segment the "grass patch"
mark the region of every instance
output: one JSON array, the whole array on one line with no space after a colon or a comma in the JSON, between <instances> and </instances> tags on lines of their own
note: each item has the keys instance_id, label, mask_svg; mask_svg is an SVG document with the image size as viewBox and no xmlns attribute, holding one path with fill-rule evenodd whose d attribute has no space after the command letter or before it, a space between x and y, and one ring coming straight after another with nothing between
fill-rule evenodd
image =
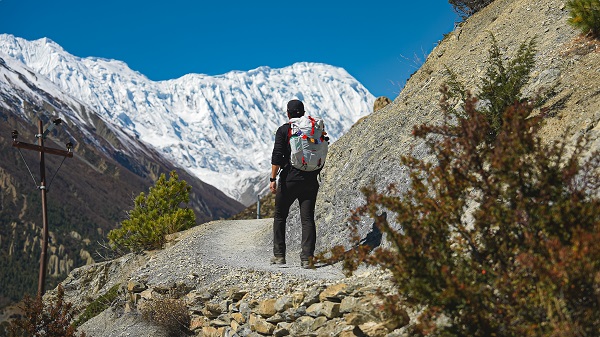
<instances>
[{"instance_id":1,"label":"grass patch","mask_svg":"<svg viewBox=\"0 0 600 337\"><path fill-rule=\"evenodd\" d=\"M103 295L99 297L91 303L88 306L85 310L73 324L75 327L79 327L90 319L96 316L108 308L111 304L117 297L120 284L116 284L111 288Z\"/></svg>"}]
</instances>

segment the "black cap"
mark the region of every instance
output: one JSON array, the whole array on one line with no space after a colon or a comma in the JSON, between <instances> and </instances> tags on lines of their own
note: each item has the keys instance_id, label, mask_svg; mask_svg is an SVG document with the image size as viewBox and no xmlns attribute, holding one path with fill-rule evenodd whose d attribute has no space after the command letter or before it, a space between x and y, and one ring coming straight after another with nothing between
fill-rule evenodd
<instances>
[{"instance_id":1,"label":"black cap","mask_svg":"<svg viewBox=\"0 0 600 337\"><path fill-rule=\"evenodd\" d=\"M294 99L295 100L290 100L287 104L287 111L288 113L292 113L297 112L304 113L304 106L302 102L300 100Z\"/></svg>"}]
</instances>

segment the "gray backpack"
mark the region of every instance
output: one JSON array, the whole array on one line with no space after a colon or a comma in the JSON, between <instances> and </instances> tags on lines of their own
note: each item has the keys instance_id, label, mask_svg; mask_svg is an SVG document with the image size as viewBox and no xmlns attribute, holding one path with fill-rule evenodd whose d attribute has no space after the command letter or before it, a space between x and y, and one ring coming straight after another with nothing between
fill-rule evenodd
<instances>
[{"instance_id":1,"label":"gray backpack","mask_svg":"<svg viewBox=\"0 0 600 337\"><path fill-rule=\"evenodd\" d=\"M304 171L314 171L320 169L324 166L328 150L328 138L324 129L324 123L322 119L305 115L299 118L294 118L290 119L290 130L288 135L291 151L290 162L294 168Z\"/></svg>"}]
</instances>

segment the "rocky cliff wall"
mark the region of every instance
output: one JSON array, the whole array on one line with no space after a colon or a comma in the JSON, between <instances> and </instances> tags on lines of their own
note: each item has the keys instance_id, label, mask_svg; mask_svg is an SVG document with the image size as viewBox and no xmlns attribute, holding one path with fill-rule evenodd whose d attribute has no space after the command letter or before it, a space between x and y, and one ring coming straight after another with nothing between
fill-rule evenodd
<instances>
[{"instance_id":1,"label":"rocky cliff wall","mask_svg":"<svg viewBox=\"0 0 600 337\"><path fill-rule=\"evenodd\" d=\"M401 156L411 154L419 158L427 157L424 146L412 137L412 127L425 123L438 123L441 117L439 88L448 80L444 67L454 70L466 86L474 91L487 66L486 62L492 33L508 58L513 57L520 44L534 37L537 45L536 64L524 94L532 96L541 90L553 90L552 97L540 108L546 111L547 117L541 133L547 141L560 140L571 142L580 134L587 134L592 140L591 149L600 148L600 53L596 43L586 43L572 27L567 24L568 11L563 0L497 0L461 24L435 47L419 70L410 78L400 94L392 103L364 118L330 147L326 166L322 173L322 182L317 201L316 216L318 231L318 250L346 242L346 224L351 210L364 202L360 189L372 183L381 190L391 183L395 183L401 192L408 188L407 170L399 164ZM298 208L291 210L287 241L297 250L300 234ZM369 231L372 221L365 218L361 231Z\"/></svg>"}]
</instances>

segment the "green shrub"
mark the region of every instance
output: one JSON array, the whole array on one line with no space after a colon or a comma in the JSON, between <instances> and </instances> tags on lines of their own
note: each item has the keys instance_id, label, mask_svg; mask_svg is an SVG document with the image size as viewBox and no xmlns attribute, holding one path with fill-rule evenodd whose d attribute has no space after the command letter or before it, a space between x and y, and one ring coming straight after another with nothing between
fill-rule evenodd
<instances>
[{"instance_id":1,"label":"green shrub","mask_svg":"<svg viewBox=\"0 0 600 337\"><path fill-rule=\"evenodd\" d=\"M487 67L485 73L478 87L478 97L483 104L481 110L491 127L489 131L488 139L492 141L502 127L504 111L513 104L526 100L533 100L534 98L520 96L522 89L529 80L531 72L535 64L535 38L520 45L514 58L505 61L505 56L499 46L495 37L491 35L492 43L488 52ZM466 87L458 78L456 74L446 67L446 73L449 77L448 84L449 88L448 95L453 103L464 102L468 94Z\"/></svg>"},{"instance_id":2,"label":"green shrub","mask_svg":"<svg viewBox=\"0 0 600 337\"><path fill-rule=\"evenodd\" d=\"M585 34L590 34L598 38L600 37L600 0L568 0L567 5L570 12L570 16L568 20L569 24L580 30Z\"/></svg>"},{"instance_id":3,"label":"green shrub","mask_svg":"<svg viewBox=\"0 0 600 337\"><path fill-rule=\"evenodd\" d=\"M533 107L527 103L516 103L505 112L502 126L493 142L486 141L492 126L482 113L476 109L476 100L468 95L463 116L453 115L448 106L448 89L444 87L442 105L445 117L441 126L422 125L414 129L415 136L424 139L435 158L435 162L409 157L401 159L410 171L411 185L405 195L399 195L393 185L381 193L370 187L363 189L367 202L352 213L355 223L366 214L373 218L391 245L375 249L370 255L366 246L344 255L343 247L334 247L332 261L342 255L346 270L353 271L361 261L391 270L400 297L409 305L423 309L412 332L418 336L595 336L600 329L600 244L600 152L583 159L586 142L580 141L571 149L560 143L545 144L538 135L541 117L530 117ZM382 209L395 213L394 225L380 215ZM443 317L446 324L438 324Z\"/></svg>"},{"instance_id":4,"label":"green shrub","mask_svg":"<svg viewBox=\"0 0 600 337\"><path fill-rule=\"evenodd\" d=\"M463 19L465 19L469 17L493 2L493 0L449 0L449 2L453 7L456 13Z\"/></svg>"},{"instance_id":5,"label":"green shrub","mask_svg":"<svg viewBox=\"0 0 600 337\"><path fill-rule=\"evenodd\" d=\"M118 292L121 284L116 284L103 295L99 297L87 306L83 313L82 313L74 323L74 327L79 327L90 319L96 316L101 313L109 307L118 296Z\"/></svg>"},{"instance_id":6,"label":"green shrub","mask_svg":"<svg viewBox=\"0 0 600 337\"><path fill-rule=\"evenodd\" d=\"M143 318L162 327L172 336L178 336L188 332L191 318L187 307L183 299L163 298L158 298L144 303L140 308Z\"/></svg>"},{"instance_id":7,"label":"green shrub","mask_svg":"<svg viewBox=\"0 0 600 337\"><path fill-rule=\"evenodd\" d=\"M14 337L72 337L76 336L76 329L70 324L73 317L72 303L64 302L64 289L59 284L56 298L49 303L44 303L40 297L33 299L26 295L23 302L24 317L21 317L10 322L9 331L9 336ZM79 336L84 337L86 333L83 333Z\"/></svg>"},{"instance_id":8,"label":"green shrub","mask_svg":"<svg viewBox=\"0 0 600 337\"><path fill-rule=\"evenodd\" d=\"M168 181L163 173L153 187L149 189L148 196L143 191L135 200L134 209L128 213L129 218L121 223L121 227L109 232L108 237L112 246L116 248L123 248L136 251L161 248L165 241L165 236L180 231L191 228L195 225L195 215L193 210L181 205L189 202L189 195L191 188L184 180L180 181L176 172L172 170Z\"/></svg>"}]
</instances>

